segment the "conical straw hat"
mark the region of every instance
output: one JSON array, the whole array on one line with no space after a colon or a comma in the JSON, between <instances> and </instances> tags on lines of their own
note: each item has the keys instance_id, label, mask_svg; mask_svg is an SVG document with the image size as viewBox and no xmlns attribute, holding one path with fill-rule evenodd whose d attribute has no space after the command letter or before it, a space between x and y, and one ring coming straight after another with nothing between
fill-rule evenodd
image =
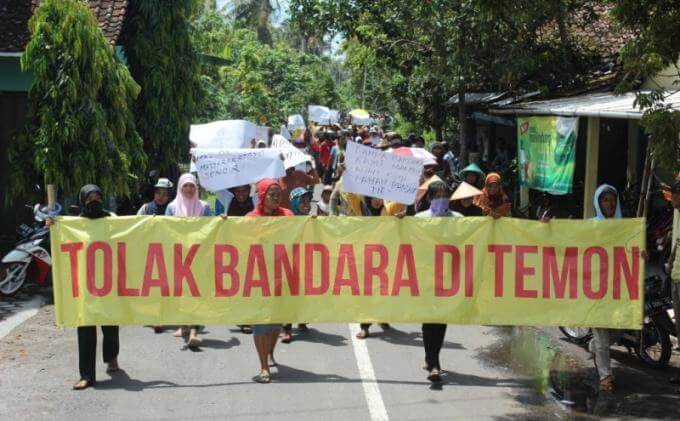
<instances>
[{"instance_id":1,"label":"conical straw hat","mask_svg":"<svg viewBox=\"0 0 680 421\"><path fill-rule=\"evenodd\" d=\"M418 202L424 197L427 192L428 188L430 184L436 181L442 181L441 178L436 175L434 175L427 180L417 189L416 202Z\"/></svg>"},{"instance_id":2,"label":"conical straw hat","mask_svg":"<svg viewBox=\"0 0 680 421\"><path fill-rule=\"evenodd\" d=\"M475 197L482 194L482 191L469 184L463 181L453 194L449 200L458 200Z\"/></svg>"}]
</instances>

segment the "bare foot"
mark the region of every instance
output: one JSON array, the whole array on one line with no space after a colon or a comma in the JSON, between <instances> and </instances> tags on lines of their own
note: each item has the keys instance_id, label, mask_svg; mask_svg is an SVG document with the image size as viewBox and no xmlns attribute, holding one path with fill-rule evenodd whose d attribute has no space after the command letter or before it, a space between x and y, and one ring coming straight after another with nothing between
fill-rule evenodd
<instances>
[{"instance_id":1,"label":"bare foot","mask_svg":"<svg viewBox=\"0 0 680 421\"><path fill-rule=\"evenodd\" d=\"M174 337L182 337L184 333L184 329L181 327L177 329L173 334Z\"/></svg>"}]
</instances>

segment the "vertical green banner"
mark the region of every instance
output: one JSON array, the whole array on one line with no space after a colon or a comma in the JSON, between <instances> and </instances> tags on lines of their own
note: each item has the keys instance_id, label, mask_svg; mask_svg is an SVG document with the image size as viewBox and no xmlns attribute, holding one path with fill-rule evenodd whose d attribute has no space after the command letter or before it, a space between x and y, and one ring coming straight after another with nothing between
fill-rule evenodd
<instances>
[{"instance_id":1,"label":"vertical green banner","mask_svg":"<svg viewBox=\"0 0 680 421\"><path fill-rule=\"evenodd\" d=\"M575 161L576 140L578 131L578 118L546 116L538 117L517 117L518 143L518 161L519 179L522 186L546 192L561 194L571 193L572 189Z\"/></svg>"}]
</instances>

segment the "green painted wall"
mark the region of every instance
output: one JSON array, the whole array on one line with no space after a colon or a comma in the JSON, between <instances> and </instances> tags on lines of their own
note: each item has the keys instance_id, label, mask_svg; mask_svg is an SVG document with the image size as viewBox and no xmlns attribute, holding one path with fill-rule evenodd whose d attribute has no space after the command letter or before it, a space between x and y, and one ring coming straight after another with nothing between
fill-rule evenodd
<instances>
[{"instance_id":1,"label":"green painted wall","mask_svg":"<svg viewBox=\"0 0 680 421\"><path fill-rule=\"evenodd\" d=\"M32 74L29 72L22 72L20 66L20 57L0 57L0 92L27 92L32 81Z\"/></svg>"}]
</instances>

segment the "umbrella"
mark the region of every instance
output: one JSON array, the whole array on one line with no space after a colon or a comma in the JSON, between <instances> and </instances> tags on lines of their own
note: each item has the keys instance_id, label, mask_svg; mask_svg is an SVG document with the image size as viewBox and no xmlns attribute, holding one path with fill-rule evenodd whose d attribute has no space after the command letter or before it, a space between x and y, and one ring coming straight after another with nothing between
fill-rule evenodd
<instances>
[{"instance_id":1,"label":"umbrella","mask_svg":"<svg viewBox=\"0 0 680 421\"><path fill-rule=\"evenodd\" d=\"M366 110L360 109L355 109L350 111L351 123L358 125L362 125L366 126L371 124L372 121L369 114Z\"/></svg>"},{"instance_id":2,"label":"umbrella","mask_svg":"<svg viewBox=\"0 0 680 421\"><path fill-rule=\"evenodd\" d=\"M387 152L398 154L404 156L419 158L423 161L423 166L430 165L436 165L437 163L436 157L431 153L423 148L411 147L400 147L398 148L391 149Z\"/></svg>"}]
</instances>

